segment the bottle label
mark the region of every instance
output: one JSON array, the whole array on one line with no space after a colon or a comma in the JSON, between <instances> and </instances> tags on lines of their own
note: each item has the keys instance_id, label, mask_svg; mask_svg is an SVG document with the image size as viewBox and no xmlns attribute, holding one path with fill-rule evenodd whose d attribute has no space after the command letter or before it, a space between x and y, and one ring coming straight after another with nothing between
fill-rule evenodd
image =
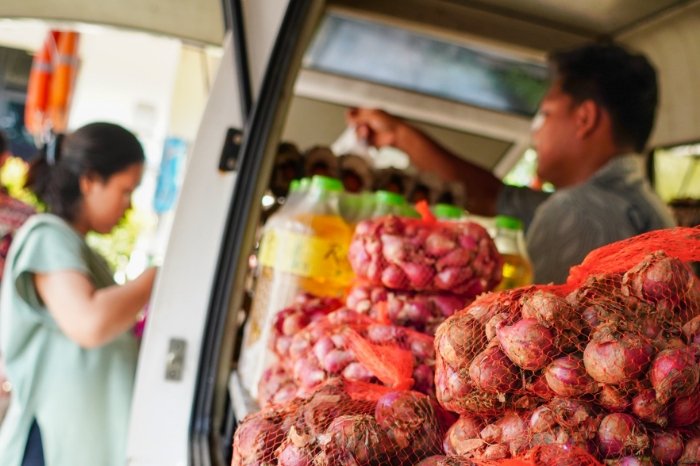
<instances>
[{"instance_id":1,"label":"bottle label","mask_svg":"<svg viewBox=\"0 0 700 466\"><path fill-rule=\"evenodd\" d=\"M268 267L300 276L346 284L352 280L353 274L348 259L348 245L338 242L319 237L281 230L269 230L263 237L260 249L259 259L262 265Z\"/></svg>"}]
</instances>

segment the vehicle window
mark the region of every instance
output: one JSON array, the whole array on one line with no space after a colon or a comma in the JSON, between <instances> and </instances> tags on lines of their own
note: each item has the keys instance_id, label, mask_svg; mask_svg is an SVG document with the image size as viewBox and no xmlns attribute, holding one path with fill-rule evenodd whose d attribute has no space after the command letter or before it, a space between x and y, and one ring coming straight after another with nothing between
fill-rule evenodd
<instances>
[{"instance_id":1,"label":"vehicle window","mask_svg":"<svg viewBox=\"0 0 700 466\"><path fill-rule=\"evenodd\" d=\"M384 24L342 16L336 13L326 17L304 59L304 66L310 69L352 77L461 102L489 109L529 116L534 115L547 86L547 69L543 64L521 60L468 46L452 43L409 30Z\"/></svg>"}]
</instances>

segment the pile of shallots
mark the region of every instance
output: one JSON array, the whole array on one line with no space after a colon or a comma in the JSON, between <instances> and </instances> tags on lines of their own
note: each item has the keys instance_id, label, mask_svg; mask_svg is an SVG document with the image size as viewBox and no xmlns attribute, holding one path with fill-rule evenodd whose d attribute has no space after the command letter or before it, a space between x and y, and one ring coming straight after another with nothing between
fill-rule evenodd
<instances>
[{"instance_id":1,"label":"pile of shallots","mask_svg":"<svg viewBox=\"0 0 700 466\"><path fill-rule=\"evenodd\" d=\"M492 290L501 280L502 260L491 238L483 227L475 223L466 221L443 222L419 220L394 216L387 216L361 222L357 225L349 251L349 260L360 283L349 292L346 304L350 309L367 314L378 320L409 327L432 335L438 325L457 310L461 309L482 292Z\"/></svg>"},{"instance_id":2,"label":"pile of shallots","mask_svg":"<svg viewBox=\"0 0 700 466\"><path fill-rule=\"evenodd\" d=\"M287 401L297 396L306 396L329 379L340 378L348 381L378 384L399 389L411 388L427 394L434 394L434 352L433 337L407 328L379 323L368 317L345 308L340 308L297 329L287 343L287 335L273 335L272 344L279 362L269 368L263 376L259 389L261 406ZM288 318L295 313L280 313ZM285 343L280 345L279 338L284 338Z\"/></svg>"},{"instance_id":3,"label":"pile of shallots","mask_svg":"<svg viewBox=\"0 0 700 466\"><path fill-rule=\"evenodd\" d=\"M560 287L530 287L479 296L470 306L446 320L436 331L436 396L442 407L462 415L444 437L445 453L479 461L514 457L538 445L560 444L584 449L608 464L700 464L700 282L684 262L656 251L624 273L594 276L565 295Z\"/></svg>"},{"instance_id":4,"label":"pile of shallots","mask_svg":"<svg viewBox=\"0 0 700 466\"><path fill-rule=\"evenodd\" d=\"M245 418L235 433L232 466L269 465L290 466L355 465L384 465L411 466L432 455L439 453L443 429L436 414L436 408L427 396L413 391L393 391L376 385L366 386L360 383L342 382L336 379L324 384L306 398L299 398L287 404L271 406Z\"/></svg>"}]
</instances>

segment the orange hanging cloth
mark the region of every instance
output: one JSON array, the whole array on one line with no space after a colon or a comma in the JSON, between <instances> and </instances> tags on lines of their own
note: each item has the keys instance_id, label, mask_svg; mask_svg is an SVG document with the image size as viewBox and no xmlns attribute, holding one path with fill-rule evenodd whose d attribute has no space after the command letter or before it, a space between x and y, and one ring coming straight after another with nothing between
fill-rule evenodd
<instances>
[{"instance_id":1,"label":"orange hanging cloth","mask_svg":"<svg viewBox=\"0 0 700 466\"><path fill-rule=\"evenodd\" d=\"M41 137L46 127L47 112L51 80L57 47L58 38L60 33L56 30L50 30L42 46L33 59L28 82L27 93L24 116L25 127L37 140Z\"/></svg>"},{"instance_id":2,"label":"orange hanging cloth","mask_svg":"<svg viewBox=\"0 0 700 466\"><path fill-rule=\"evenodd\" d=\"M74 82L76 76L78 63L78 45L79 33L71 31L60 32L57 42L57 53L54 62L55 66L51 82L48 103L48 113L52 129L54 133L61 133L66 131L68 119L69 108Z\"/></svg>"}]
</instances>

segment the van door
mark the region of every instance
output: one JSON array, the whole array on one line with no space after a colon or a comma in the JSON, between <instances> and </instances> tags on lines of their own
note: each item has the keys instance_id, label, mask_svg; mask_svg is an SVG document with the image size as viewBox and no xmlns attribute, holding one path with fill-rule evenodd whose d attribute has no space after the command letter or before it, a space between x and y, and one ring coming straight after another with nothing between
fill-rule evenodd
<instances>
[{"instance_id":1,"label":"van door","mask_svg":"<svg viewBox=\"0 0 700 466\"><path fill-rule=\"evenodd\" d=\"M220 366L230 370L230 361L220 358L234 344L223 340L223 335L235 335L235 312L239 303L230 303L232 287L239 286L243 276L235 270L245 270L247 257L239 252L250 250L253 236L248 214L257 215L257 201L262 196L258 175L265 160L269 159L267 143L280 127L275 115L276 103L292 84L278 82L274 77L286 75L289 67L300 61L299 57L293 60L291 52L299 37L309 33L302 25L311 23L322 2L306 0L230 1L226 7L232 18L224 46L224 53L188 164L168 244L149 312L149 320L142 345L132 408L128 445L129 465L225 464L224 453L212 426L212 405L225 403L225 390L215 392L214 382ZM250 114L246 108L246 78L253 91L248 101L254 105Z\"/></svg>"}]
</instances>

